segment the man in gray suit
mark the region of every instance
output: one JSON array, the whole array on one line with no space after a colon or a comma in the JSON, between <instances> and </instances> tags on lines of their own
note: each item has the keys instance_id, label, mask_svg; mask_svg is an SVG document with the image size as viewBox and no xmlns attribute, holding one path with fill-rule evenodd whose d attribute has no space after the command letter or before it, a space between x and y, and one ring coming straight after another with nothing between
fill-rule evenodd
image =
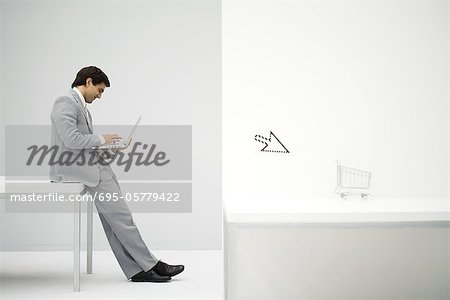
<instances>
[{"instance_id":1,"label":"man in gray suit","mask_svg":"<svg viewBox=\"0 0 450 300\"><path fill-rule=\"evenodd\" d=\"M77 158L77 162L69 165L52 165L50 172L50 180L57 182L73 181L82 182L85 186L85 191L93 196L101 194L119 195L117 201L100 201L94 198L97 211L112 250L127 279L144 282L163 282L167 281L184 270L184 265L169 265L156 258L147 248L133 220L131 212L123 199L118 181L110 166L104 159L123 149L114 150L109 152L92 149L103 144L107 144L120 140L119 136L115 134L94 135L91 115L87 109L87 105L100 98L105 90L110 84L109 80L105 73L95 66L87 66L78 72L70 90L67 94L56 99L51 114L51 144L58 147L58 154L67 153L72 153L72 157ZM89 160L94 156L98 160Z\"/></svg>"}]
</instances>

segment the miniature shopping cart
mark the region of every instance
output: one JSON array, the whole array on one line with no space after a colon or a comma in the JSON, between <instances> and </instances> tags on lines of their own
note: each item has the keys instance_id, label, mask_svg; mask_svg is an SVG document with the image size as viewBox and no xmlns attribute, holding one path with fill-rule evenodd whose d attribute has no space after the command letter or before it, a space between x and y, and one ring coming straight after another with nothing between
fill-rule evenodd
<instances>
[{"instance_id":1,"label":"miniature shopping cart","mask_svg":"<svg viewBox=\"0 0 450 300\"><path fill-rule=\"evenodd\" d=\"M371 178L371 173L363 170L352 168L342 166L338 160L337 163L337 185L336 192L342 199L346 199L350 195L360 195L362 199L366 199L370 194L368 192L364 192L364 190L368 190L370 188Z\"/></svg>"}]
</instances>

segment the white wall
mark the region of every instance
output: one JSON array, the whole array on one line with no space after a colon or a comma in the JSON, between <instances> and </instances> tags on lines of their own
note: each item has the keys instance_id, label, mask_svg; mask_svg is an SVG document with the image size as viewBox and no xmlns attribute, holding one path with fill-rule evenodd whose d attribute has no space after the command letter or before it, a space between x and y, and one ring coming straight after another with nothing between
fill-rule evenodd
<instances>
[{"instance_id":1,"label":"white wall","mask_svg":"<svg viewBox=\"0 0 450 300\"><path fill-rule=\"evenodd\" d=\"M3 130L0 130L0 145L4 145L4 111L3 98L0 98L0 128ZM2 57L3 47L3 33L1 29L2 27L3 29L3 17L1 12L3 9L2 5L2 1L0 1L0 57ZM4 176L4 147L0 147L0 181ZM3 61L4 60L0 59L0 92L3 91Z\"/></svg>"},{"instance_id":2,"label":"white wall","mask_svg":"<svg viewBox=\"0 0 450 300\"><path fill-rule=\"evenodd\" d=\"M324 197L332 196L336 183L336 158L346 165L373 171L372 192L376 197L445 197L449 195L449 165L448 52L448 0L429 0L397 1L375 0L360 1L330 0L243 1L223 0L223 156L224 204L236 207L244 201L257 205L261 198L283 198ZM256 134L268 136L270 131L274 132L291 153L283 154L259 152L262 146L253 139Z\"/></svg>"},{"instance_id":3,"label":"white wall","mask_svg":"<svg viewBox=\"0 0 450 300\"><path fill-rule=\"evenodd\" d=\"M180 124L192 125L193 137L192 161L193 197L192 213L178 214L133 214L142 235L151 249L221 249L221 209L221 55L221 9L219 1L68 1L1 1L1 69L3 74L1 95L6 124L50 124L49 114L55 98L67 92L79 69L88 65L98 65L109 77L111 84L101 99L90 108L95 124L132 124L139 114L143 114L143 124L175 125ZM22 214L6 214L1 211L1 250L60 249L71 249L72 218L68 215ZM110 249L96 216L95 249Z\"/></svg>"}]
</instances>

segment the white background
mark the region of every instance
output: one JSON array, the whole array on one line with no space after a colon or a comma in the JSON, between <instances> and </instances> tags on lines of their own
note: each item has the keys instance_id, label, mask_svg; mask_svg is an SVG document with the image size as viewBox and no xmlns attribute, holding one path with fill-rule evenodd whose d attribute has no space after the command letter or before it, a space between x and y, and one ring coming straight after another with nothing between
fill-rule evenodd
<instances>
[{"instance_id":1,"label":"white background","mask_svg":"<svg viewBox=\"0 0 450 300\"><path fill-rule=\"evenodd\" d=\"M134 124L138 115L143 114L142 124L192 125L193 139L193 169L192 173L193 191L192 213L180 214L134 214L134 220L150 249L221 249L222 204L221 197L221 77L220 1L70 1L1 1L1 85L2 112L6 124L50 124L50 112L55 99L69 90L78 70L87 65L96 65L106 73L111 81L102 98L89 107L95 124ZM2 210L0 228L1 250L72 249L72 215L6 214ZM95 250L110 249L96 215L94 231Z\"/></svg>"},{"instance_id":2,"label":"white background","mask_svg":"<svg viewBox=\"0 0 450 300\"><path fill-rule=\"evenodd\" d=\"M340 160L343 165L368 170L373 173L371 193L376 197L449 197L449 92L448 63L449 57L448 0L373 0L351 1L336 0L302 1L237 1L225 0L222 5L223 21L223 152L224 204L239 210L240 205L257 207L262 199L271 199L274 206L280 198L311 202L316 197L334 197L333 192L336 185L336 160ZM285 154L259 152L264 145L253 140L256 133L267 137L272 130L291 153Z\"/></svg>"},{"instance_id":3,"label":"white background","mask_svg":"<svg viewBox=\"0 0 450 300\"><path fill-rule=\"evenodd\" d=\"M223 115L223 193L226 206L257 205L260 198L291 198L295 201L311 201L315 197L331 197L335 186L335 160L339 159L345 165L369 170L373 173L372 192L376 197L448 197L450 193L449 176L449 48L449 6L446 0L404 0L234 1L224 0L222 4L223 66ZM166 10L143 10L136 6L106 2L82 3L68 0L70 7L52 2L52 7L32 12L21 9L21 2L3 2L2 13L1 66L2 110L8 123L21 124L31 120L40 124L48 124L48 113L54 98L65 91L79 67L97 63L110 77L112 86L91 109L96 124L107 124L118 119L121 124L130 124L143 106L154 113L145 124L193 124L194 128L194 147L200 147L216 129L202 126L220 120L220 107L214 99L220 98L220 81L214 80L220 62L215 57L220 49L220 38L214 30L220 28L219 10L189 3L184 6L167 4ZM2 241L19 242L26 245L57 241L46 235L28 237L24 222L35 222L16 217L8 219L8 234L2 229ZM171 239L179 228L167 227L167 239L147 228L154 225L155 216L137 215L136 220L144 236L155 242L152 246L172 248ZM204 241L218 241L221 235L204 224L216 224L218 213L191 221L203 226L206 238L199 240L185 237L183 243L208 248ZM261 153L262 144L253 141L256 134L268 136L270 131L274 132L291 153L287 154ZM194 162L199 168L194 178L211 178L201 170L211 167L211 159L198 157ZM61 232L70 233L71 220L54 221L62 229L54 229L58 240L72 241L70 235L61 239ZM5 18L5 3L25 15L8 28L6 21L12 22L12 17ZM196 76L189 76L189 72L201 72L207 75L198 91ZM10 79L11 59L19 67ZM108 247L100 232L96 237L102 247ZM193 87L198 96L182 101L191 92ZM207 183L195 188L217 190ZM178 75L180 62L186 72ZM54 28L52 19L64 25ZM216 145L208 140L208 147L220 146L220 140ZM77 17L85 21L84 25L74 22ZM8 64L4 53L9 50ZM107 26L98 27L107 19ZM141 80L132 80L136 73Z\"/></svg>"}]
</instances>

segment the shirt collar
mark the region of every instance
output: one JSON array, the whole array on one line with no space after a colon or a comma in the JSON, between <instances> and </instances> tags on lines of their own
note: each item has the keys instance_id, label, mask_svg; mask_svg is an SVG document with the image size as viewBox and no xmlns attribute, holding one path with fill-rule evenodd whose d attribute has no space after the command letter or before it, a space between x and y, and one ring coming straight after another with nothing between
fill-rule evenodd
<instances>
[{"instance_id":1,"label":"shirt collar","mask_svg":"<svg viewBox=\"0 0 450 300\"><path fill-rule=\"evenodd\" d=\"M75 87L73 87L73 89L78 95L81 100L81 103L84 108L87 108L87 104L84 97L80 91Z\"/></svg>"}]
</instances>

